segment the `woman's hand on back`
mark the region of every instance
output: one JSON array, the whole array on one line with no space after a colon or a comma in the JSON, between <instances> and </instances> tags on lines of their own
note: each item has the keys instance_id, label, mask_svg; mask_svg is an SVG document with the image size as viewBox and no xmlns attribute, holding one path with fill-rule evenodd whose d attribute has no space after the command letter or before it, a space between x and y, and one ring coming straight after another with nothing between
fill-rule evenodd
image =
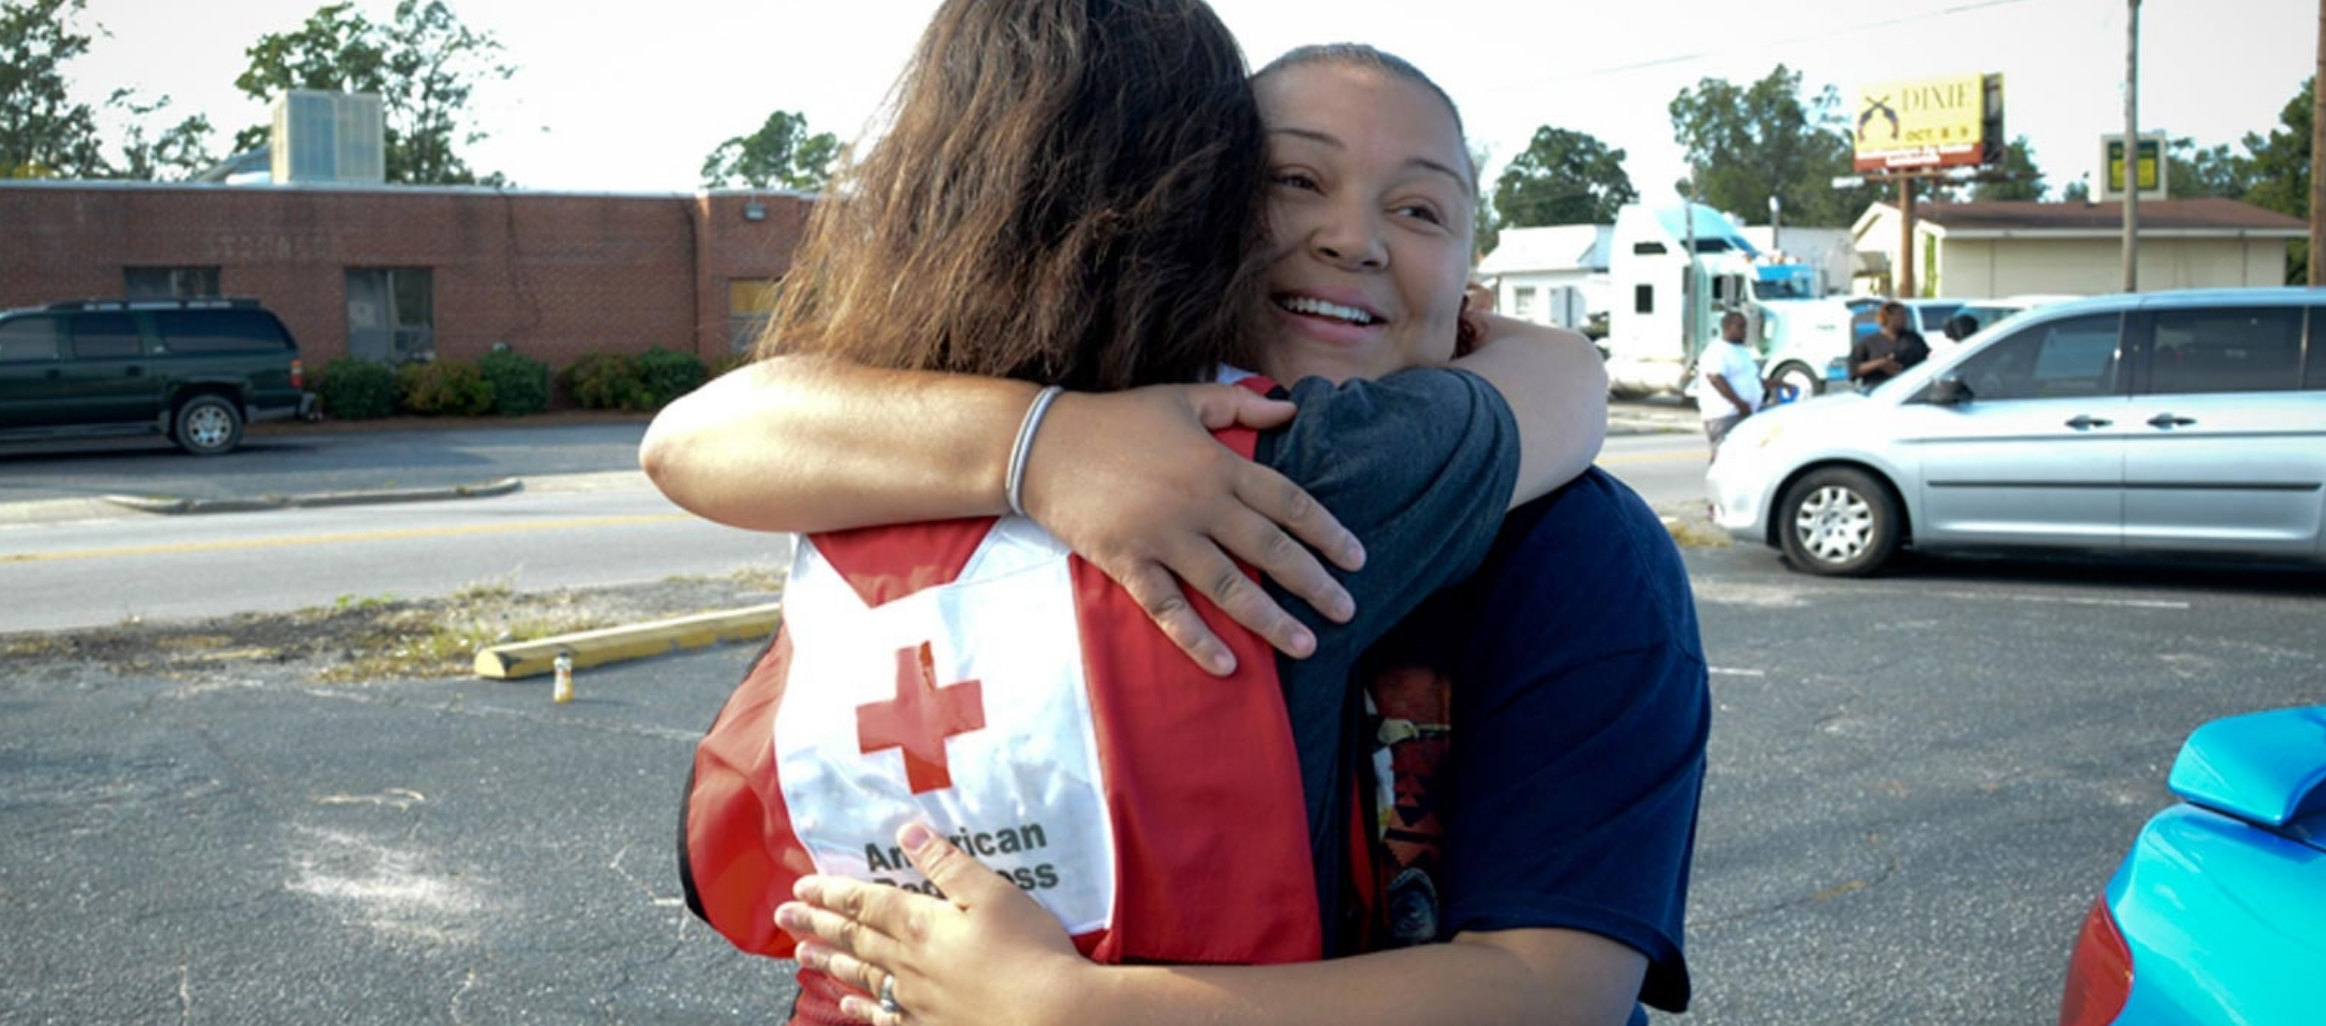
<instances>
[{"instance_id":1,"label":"woman's hand on back","mask_svg":"<svg viewBox=\"0 0 2326 1026\"><path fill-rule=\"evenodd\" d=\"M1363 565L1363 547L1319 503L1281 474L1238 455L1213 439L1210 431L1236 425L1264 429L1281 425L1294 415L1293 405L1229 385L1173 385L1102 394L1072 393L1059 397L1039 430L1030 451L1021 498L1032 518L1126 589L1171 640L1209 671L1223 676L1234 669L1234 658L1191 606L1179 582L1186 582L1235 620L1284 653L1300 658L1315 650L1315 638L1235 563L1246 562L1333 621L1346 621L1354 612L1350 597L1318 560L1317 552L1348 571Z\"/></svg>"}]
</instances>

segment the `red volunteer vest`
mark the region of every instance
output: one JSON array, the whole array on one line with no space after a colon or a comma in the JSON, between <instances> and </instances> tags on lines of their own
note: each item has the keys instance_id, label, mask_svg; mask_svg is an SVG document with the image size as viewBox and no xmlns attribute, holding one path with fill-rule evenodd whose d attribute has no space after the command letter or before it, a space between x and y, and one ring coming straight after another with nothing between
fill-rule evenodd
<instances>
[{"instance_id":1,"label":"red volunteer vest","mask_svg":"<svg viewBox=\"0 0 2326 1026\"><path fill-rule=\"evenodd\" d=\"M699 744L682 817L680 869L690 908L742 950L782 958L793 948L772 917L800 875L834 873L930 890L894 845L895 831L909 820L925 821L1058 915L1085 954L1100 962L1275 963L1319 958L1321 941L1298 766L1270 648L1197 595L1189 599L1238 658L1237 676L1223 681L1202 672L1155 627L1128 594L1029 520L959 520L803 537L786 590L785 623ZM822 974L803 972L795 1021L836 1021L840 988ZM1250 457L1255 435L1231 430L1220 441Z\"/></svg>"}]
</instances>

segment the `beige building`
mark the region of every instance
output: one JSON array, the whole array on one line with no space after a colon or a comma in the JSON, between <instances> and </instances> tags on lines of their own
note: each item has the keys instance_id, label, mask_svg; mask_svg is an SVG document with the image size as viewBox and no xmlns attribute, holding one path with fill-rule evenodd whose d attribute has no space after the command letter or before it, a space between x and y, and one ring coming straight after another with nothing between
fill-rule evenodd
<instances>
[{"instance_id":1,"label":"beige building","mask_svg":"<svg viewBox=\"0 0 2326 1026\"><path fill-rule=\"evenodd\" d=\"M1915 279L1920 296L1977 298L2037 294L2100 294L2122 291L2122 208L2119 202L2012 202L1917 204ZM2210 287L2284 285L2288 242L2307 237L2304 222L2230 198L2141 201L2138 285L2142 291ZM1852 228L1862 270L1858 291L1887 295L1902 234L1897 207L1884 202L1869 209Z\"/></svg>"}]
</instances>

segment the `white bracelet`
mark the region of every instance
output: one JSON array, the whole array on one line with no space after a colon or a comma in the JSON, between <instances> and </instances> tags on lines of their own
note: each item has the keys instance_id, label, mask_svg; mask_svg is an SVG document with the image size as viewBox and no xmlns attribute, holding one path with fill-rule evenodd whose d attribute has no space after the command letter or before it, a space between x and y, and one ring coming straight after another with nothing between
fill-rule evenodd
<instances>
[{"instance_id":1,"label":"white bracelet","mask_svg":"<svg viewBox=\"0 0 2326 1026\"><path fill-rule=\"evenodd\" d=\"M1063 390L1062 386L1052 385L1041 390L1030 405L1018 431L1008 465L1005 490L1007 502L1012 512L1021 517L1029 516L1022 503L1022 488L1025 469L1034 436L1049 406Z\"/></svg>"}]
</instances>

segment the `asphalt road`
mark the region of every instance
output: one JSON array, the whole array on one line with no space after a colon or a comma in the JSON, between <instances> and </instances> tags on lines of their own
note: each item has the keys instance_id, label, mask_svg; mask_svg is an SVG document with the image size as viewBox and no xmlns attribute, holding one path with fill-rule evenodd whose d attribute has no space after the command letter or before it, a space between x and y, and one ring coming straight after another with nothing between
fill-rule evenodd
<instances>
[{"instance_id":1,"label":"asphalt road","mask_svg":"<svg viewBox=\"0 0 2326 1026\"><path fill-rule=\"evenodd\" d=\"M588 671L571 706L549 704L547 684L463 680L320 688L233 663L191 680L111 680L63 665L0 672L0 910L12 942L0 947L0 1022L691 1023L767 1019L787 996L783 967L740 957L684 915L673 879L672 816L690 745L752 652L733 647ZM2052 1016L2075 924L2144 818L2170 802L2162 783L2181 738L2207 718L2323 700L2320 577L2062 562L1921 561L1875 581L1821 581L1788 573L1763 549L1688 552L1713 673L1717 714L1690 909L1696 1003L1688 1024L2032 1023Z\"/></svg>"}]
</instances>

